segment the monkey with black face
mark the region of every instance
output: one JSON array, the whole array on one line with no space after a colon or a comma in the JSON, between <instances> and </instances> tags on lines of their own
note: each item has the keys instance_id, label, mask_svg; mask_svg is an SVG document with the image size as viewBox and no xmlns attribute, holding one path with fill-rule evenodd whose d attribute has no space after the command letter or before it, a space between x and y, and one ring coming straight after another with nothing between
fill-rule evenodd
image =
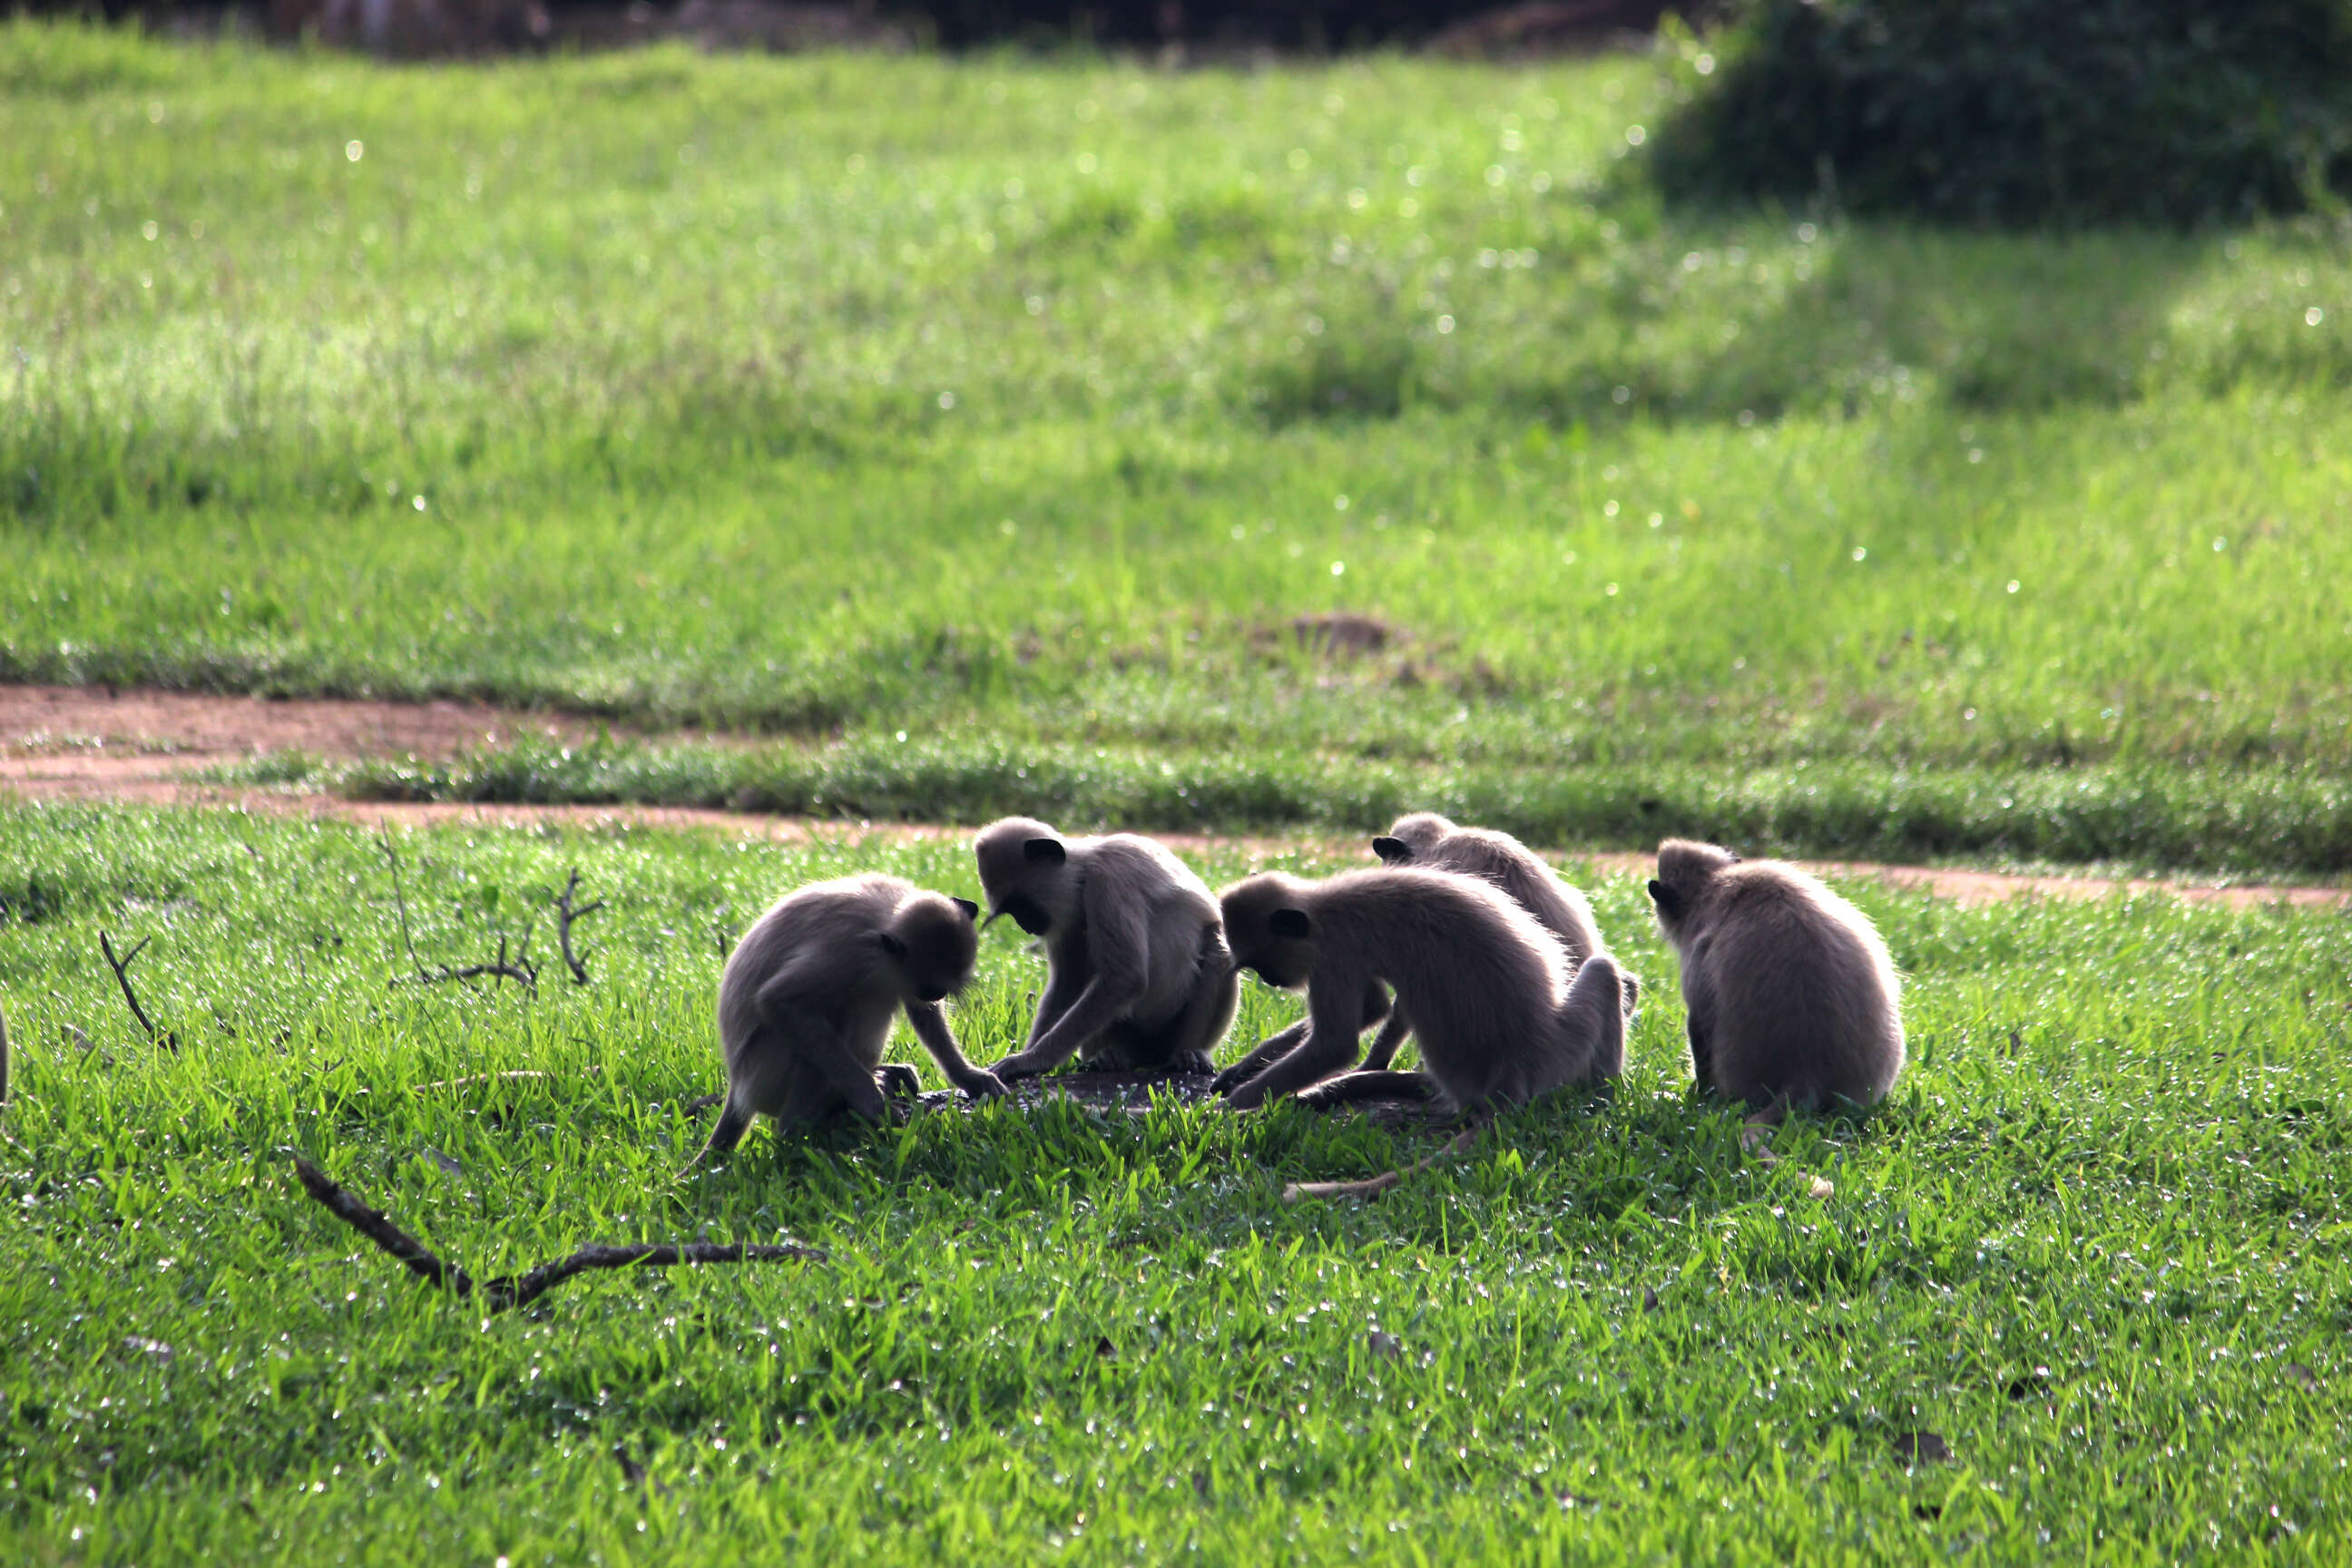
<instances>
[{"instance_id":1,"label":"monkey with black face","mask_svg":"<svg viewBox=\"0 0 2352 1568\"><path fill-rule=\"evenodd\" d=\"M951 1084L973 1098L1004 1092L1001 1082L963 1058L939 1005L968 984L977 958L976 905L921 889L897 877L870 873L812 884L780 899L743 936L721 973L718 1018L729 1079L724 1110L705 1154L733 1149L756 1115L770 1115L782 1126L821 1121L845 1110L875 1121L887 1115L880 1078L898 1082L912 1069L880 1065L893 1022L899 1010Z\"/></svg>"},{"instance_id":2,"label":"monkey with black face","mask_svg":"<svg viewBox=\"0 0 2352 1568\"><path fill-rule=\"evenodd\" d=\"M1659 846L1657 878L1648 884L1660 928L1678 953L1693 1065L1698 1087L1769 1112L1797 1107L1824 1109L1840 1099L1866 1106L1884 1097L1903 1068L1905 1053L1897 975L1884 942L1865 916L1811 876L1784 862L1747 860L1715 846L1670 838Z\"/></svg>"},{"instance_id":3,"label":"monkey with black face","mask_svg":"<svg viewBox=\"0 0 2352 1568\"><path fill-rule=\"evenodd\" d=\"M1370 845L1384 865L1452 871L1487 879L1529 912L1557 941L1572 967L1606 950L1587 897L1513 836L1496 830L1461 826L1435 813L1415 813L1398 819L1388 835L1374 838ZM1391 1016L1364 1060L1367 1069L1385 1069L1412 1026L1401 1009ZM1620 967L1628 1028L1638 1010L1641 986L1637 976Z\"/></svg>"},{"instance_id":4,"label":"monkey with black face","mask_svg":"<svg viewBox=\"0 0 2352 1568\"><path fill-rule=\"evenodd\" d=\"M1460 1110L1522 1103L1562 1085L1615 1077L1622 1068L1624 1026L1622 974L1604 952L1572 971L1558 942L1526 910L1486 880L1449 872L1403 868L1347 872L1316 884L1275 872L1248 879L1224 889L1221 907L1236 962L1275 986L1307 989L1308 1026L1301 1044L1228 1097L1237 1110L1297 1091L1303 1103L1329 1104L1371 1097L1435 1098ZM1419 1039L1424 1072L1340 1071L1352 1058L1363 1022L1366 987L1385 982Z\"/></svg>"},{"instance_id":5,"label":"monkey with black face","mask_svg":"<svg viewBox=\"0 0 2352 1568\"><path fill-rule=\"evenodd\" d=\"M1224 939L1216 901L1197 876L1164 847L1141 836L1121 834L1066 839L1043 822L1017 816L991 824L974 840L979 874L990 908L989 921L1009 915L1025 932L1044 938L1048 966L1047 983L1024 1047L992 1068L1005 1080L1045 1073L1076 1054L1092 1070L1213 1072L1210 1053L1225 1034L1238 1002L1238 975Z\"/></svg>"}]
</instances>

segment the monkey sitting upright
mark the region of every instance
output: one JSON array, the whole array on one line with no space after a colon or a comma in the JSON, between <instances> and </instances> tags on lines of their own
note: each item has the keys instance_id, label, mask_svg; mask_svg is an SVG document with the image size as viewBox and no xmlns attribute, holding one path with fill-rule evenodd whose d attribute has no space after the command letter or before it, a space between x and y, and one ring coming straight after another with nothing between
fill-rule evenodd
<instances>
[{"instance_id":1,"label":"monkey sitting upright","mask_svg":"<svg viewBox=\"0 0 2352 1568\"><path fill-rule=\"evenodd\" d=\"M1897 974L1881 938L1866 917L1809 874L1782 862L1747 860L1712 845L1669 838L1658 847L1658 877L1648 885L1661 931L1677 950L1695 1076L1699 1087L1765 1110L1826 1107L1840 1099L1866 1106L1885 1097L1906 1062Z\"/></svg>"},{"instance_id":2,"label":"monkey sitting upright","mask_svg":"<svg viewBox=\"0 0 2352 1568\"><path fill-rule=\"evenodd\" d=\"M1017 816L991 824L974 840L979 874L993 919L1009 915L1025 932L1045 939L1047 982L1024 1047L993 1065L992 1072L1008 1080L1046 1072L1076 1054L1090 1070L1213 1073L1210 1053L1227 1031L1238 1002L1238 974L1226 945L1216 901L1198 877L1162 845L1129 833L1066 839L1043 822Z\"/></svg>"},{"instance_id":3,"label":"monkey sitting upright","mask_svg":"<svg viewBox=\"0 0 2352 1568\"><path fill-rule=\"evenodd\" d=\"M1236 962L1277 987L1307 989L1308 1026L1299 1046L1231 1093L1229 1104L1244 1110L1295 1091L1303 1103L1328 1104L1370 1097L1437 1098L1463 1110L1521 1103L1565 1084L1615 1077L1623 1067L1624 992L1621 972L1606 952L1593 955L1572 973L1559 943L1525 910L1486 881L1457 873L1407 868L1348 872L1314 884L1279 873L1261 874L1224 889L1221 906ZM1424 1072L1339 1071L1352 1059L1364 1018L1364 996L1371 982L1385 982L1419 1040Z\"/></svg>"},{"instance_id":4,"label":"monkey sitting upright","mask_svg":"<svg viewBox=\"0 0 2352 1568\"><path fill-rule=\"evenodd\" d=\"M952 1085L973 1098L1003 1093L1003 1083L962 1057L939 1005L969 984L977 955L976 905L916 888L898 877L870 873L812 884L785 896L761 916L739 942L721 973L718 1018L728 1073L728 1099L704 1154L731 1151L759 1113L787 1124L820 1121L845 1110L872 1121L885 1119L887 1108L877 1077L911 1077L911 1068L879 1066L896 1014L903 1007L911 1027Z\"/></svg>"}]
</instances>

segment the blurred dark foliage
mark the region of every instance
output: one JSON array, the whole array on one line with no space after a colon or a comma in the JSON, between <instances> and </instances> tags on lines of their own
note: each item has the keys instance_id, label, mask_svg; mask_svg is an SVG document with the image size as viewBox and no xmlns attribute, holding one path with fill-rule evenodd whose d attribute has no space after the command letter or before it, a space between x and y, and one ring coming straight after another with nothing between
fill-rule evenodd
<instances>
[{"instance_id":1,"label":"blurred dark foliage","mask_svg":"<svg viewBox=\"0 0 2352 1568\"><path fill-rule=\"evenodd\" d=\"M1995 225L2132 221L2180 226L2327 205L2352 175L2352 0L1741 0L1716 45L1721 67L1653 142L1654 166L1669 193L1698 197L1754 196Z\"/></svg>"},{"instance_id":2,"label":"blurred dark foliage","mask_svg":"<svg viewBox=\"0 0 2352 1568\"><path fill-rule=\"evenodd\" d=\"M796 5L769 0L16 0L11 10L143 20L158 30L188 30L233 10L260 16L273 34L316 28L331 40L393 53L469 51L575 40L599 47L685 33L726 47L801 47L891 39L961 48L1010 43L1049 48L1069 46L1261 47L1313 52L1391 46L1430 47L1457 54L1504 54L1591 46L1652 30L1670 12L1695 22L1717 7L1718 0L1564 0L1504 5L1444 0L857 0L837 5Z\"/></svg>"}]
</instances>

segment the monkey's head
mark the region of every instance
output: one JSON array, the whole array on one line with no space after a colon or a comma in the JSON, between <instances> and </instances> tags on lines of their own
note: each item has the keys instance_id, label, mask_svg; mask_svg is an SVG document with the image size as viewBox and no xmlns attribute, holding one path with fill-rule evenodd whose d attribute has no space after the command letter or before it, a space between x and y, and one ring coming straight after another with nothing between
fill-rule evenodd
<instances>
[{"instance_id":1,"label":"monkey's head","mask_svg":"<svg viewBox=\"0 0 2352 1568\"><path fill-rule=\"evenodd\" d=\"M919 890L899 905L877 937L887 961L898 973L904 994L919 1003L935 1003L963 989L971 977L977 955L976 905L968 900Z\"/></svg>"},{"instance_id":2,"label":"monkey's head","mask_svg":"<svg viewBox=\"0 0 2352 1568\"><path fill-rule=\"evenodd\" d=\"M1221 908L1228 943L1237 967L1253 971L1268 984L1287 990L1304 986L1311 975L1314 961L1312 921L1306 910L1307 884L1281 873L1265 873L1234 884L1221 893Z\"/></svg>"},{"instance_id":3,"label":"monkey's head","mask_svg":"<svg viewBox=\"0 0 2352 1568\"><path fill-rule=\"evenodd\" d=\"M1441 840L1456 831L1456 824L1435 813L1414 813L1399 818L1387 835L1372 839L1371 848L1386 866L1408 865L1425 858Z\"/></svg>"},{"instance_id":4,"label":"monkey's head","mask_svg":"<svg viewBox=\"0 0 2352 1568\"><path fill-rule=\"evenodd\" d=\"M974 846L981 882L990 906L989 920L1009 915L1023 931L1033 936L1045 936L1060 925L1074 923L1077 913L1075 880L1069 870L1067 844L1050 826L1031 817L1014 816L1000 819L981 831Z\"/></svg>"},{"instance_id":5,"label":"monkey's head","mask_svg":"<svg viewBox=\"0 0 2352 1568\"><path fill-rule=\"evenodd\" d=\"M1663 840L1658 849L1658 874L1648 888L1662 931L1672 940L1717 878L1727 868L1739 863L1739 856L1715 846L1682 839Z\"/></svg>"}]
</instances>

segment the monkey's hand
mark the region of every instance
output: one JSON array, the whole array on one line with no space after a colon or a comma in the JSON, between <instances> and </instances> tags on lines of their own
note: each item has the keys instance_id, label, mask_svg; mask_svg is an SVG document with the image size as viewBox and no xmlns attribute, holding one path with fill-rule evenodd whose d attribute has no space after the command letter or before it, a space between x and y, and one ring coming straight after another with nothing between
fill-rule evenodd
<instances>
[{"instance_id":1,"label":"monkey's hand","mask_svg":"<svg viewBox=\"0 0 2352 1568\"><path fill-rule=\"evenodd\" d=\"M969 1076L957 1080L956 1087L970 1099L976 1100L1003 1096L1008 1092L1004 1082L992 1070L974 1068Z\"/></svg>"},{"instance_id":2,"label":"monkey's hand","mask_svg":"<svg viewBox=\"0 0 2352 1568\"><path fill-rule=\"evenodd\" d=\"M985 1069L985 1074L999 1081L1000 1086L1039 1075L1047 1070L1046 1065L1039 1062L1024 1051L1009 1056Z\"/></svg>"}]
</instances>

